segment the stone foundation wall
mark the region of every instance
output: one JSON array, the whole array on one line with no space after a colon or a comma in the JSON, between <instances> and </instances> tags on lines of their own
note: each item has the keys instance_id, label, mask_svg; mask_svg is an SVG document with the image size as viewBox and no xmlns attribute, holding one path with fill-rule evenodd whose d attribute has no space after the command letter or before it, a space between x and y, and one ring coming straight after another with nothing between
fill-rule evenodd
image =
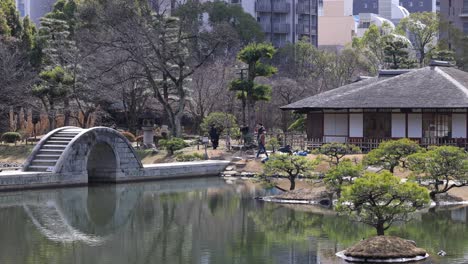
<instances>
[{"instance_id":1,"label":"stone foundation wall","mask_svg":"<svg viewBox=\"0 0 468 264\"><path fill-rule=\"evenodd\" d=\"M199 162L188 162L159 164L155 164L136 169L132 169L125 172L119 173L114 181L108 181L113 183L164 179L193 178L200 178L210 176L218 176L228 165L230 161L203 161ZM0 191L5 190L27 189L79 185L84 185L88 184L87 171L80 173L51 173L29 172L22 172L0 173Z\"/></svg>"}]
</instances>

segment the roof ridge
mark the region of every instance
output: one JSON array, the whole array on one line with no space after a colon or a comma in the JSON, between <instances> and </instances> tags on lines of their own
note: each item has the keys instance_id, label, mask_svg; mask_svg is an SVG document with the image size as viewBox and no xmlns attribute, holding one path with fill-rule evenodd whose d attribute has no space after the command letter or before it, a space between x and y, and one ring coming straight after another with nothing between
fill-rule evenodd
<instances>
[{"instance_id":1,"label":"roof ridge","mask_svg":"<svg viewBox=\"0 0 468 264\"><path fill-rule=\"evenodd\" d=\"M401 78L401 76L415 72L425 69L427 69L427 67L423 67L425 68L421 68L413 70L409 72L405 73L396 76L385 78L387 79L378 80L377 82L373 82L357 88L350 91L344 92L345 93L335 95L325 99L324 102L334 99L360 91L364 89L369 88L369 86L372 86L376 85L381 84L390 80L393 80L397 78ZM379 78L378 76L375 78Z\"/></svg>"},{"instance_id":2,"label":"roof ridge","mask_svg":"<svg viewBox=\"0 0 468 264\"><path fill-rule=\"evenodd\" d=\"M438 67L435 67L435 71L451 82L461 91L468 97L468 88L466 87L449 74L444 71Z\"/></svg>"},{"instance_id":3,"label":"roof ridge","mask_svg":"<svg viewBox=\"0 0 468 264\"><path fill-rule=\"evenodd\" d=\"M341 86L315 94L302 99L287 105L281 107L281 108L298 103L299 103L312 97L321 96L328 96L326 95L339 90L346 90L350 86L359 84L364 82L368 82L372 83L371 81L375 79L378 79L378 76L375 76L368 79L366 79L359 81L351 83Z\"/></svg>"}]
</instances>

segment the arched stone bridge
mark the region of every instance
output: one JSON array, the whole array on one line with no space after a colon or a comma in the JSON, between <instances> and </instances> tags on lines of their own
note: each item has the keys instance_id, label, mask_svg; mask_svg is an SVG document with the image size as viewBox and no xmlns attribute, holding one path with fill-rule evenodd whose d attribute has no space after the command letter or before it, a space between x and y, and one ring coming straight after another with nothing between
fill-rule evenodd
<instances>
[{"instance_id":1,"label":"arched stone bridge","mask_svg":"<svg viewBox=\"0 0 468 264\"><path fill-rule=\"evenodd\" d=\"M75 127L63 127L49 133L40 140L24 164L21 171L0 173L0 190L34 188L84 184L91 182L109 182L113 183L131 181L213 176L219 175L229 163L229 161L211 161L152 164L143 166L131 144L123 135L116 130L104 127L98 127L87 129Z\"/></svg>"},{"instance_id":2,"label":"arched stone bridge","mask_svg":"<svg viewBox=\"0 0 468 264\"><path fill-rule=\"evenodd\" d=\"M75 127L64 127L55 130L46 135L36 146L23 167L23 171L46 172L61 174L82 182L91 181L101 181L114 182L119 178L137 174L143 167L135 151L128 140L120 133L116 130L104 127L97 127L88 129L84 129Z\"/></svg>"}]
</instances>

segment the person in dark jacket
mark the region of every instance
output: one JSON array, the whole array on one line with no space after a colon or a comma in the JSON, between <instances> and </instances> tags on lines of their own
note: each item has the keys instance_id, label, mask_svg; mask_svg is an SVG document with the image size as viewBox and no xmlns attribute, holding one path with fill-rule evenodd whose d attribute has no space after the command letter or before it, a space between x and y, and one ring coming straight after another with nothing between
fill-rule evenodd
<instances>
[{"instance_id":1,"label":"person in dark jacket","mask_svg":"<svg viewBox=\"0 0 468 264\"><path fill-rule=\"evenodd\" d=\"M219 140L220 136L217 130L214 126L211 126L209 133L210 138L212 143L213 149L217 149L218 145L219 145Z\"/></svg>"},{"instance_id":2,"label":"person in dark jacket","mask_svg":"<svg viewBox=\"0 0 468 264\"><path fill-rule=\"evenodd\" d=\"M262 123L258 123L257 126L257 142L259 139L260 135L264 133L265 131L266 133L266 130Z\"/></svg>"}]
</instances>

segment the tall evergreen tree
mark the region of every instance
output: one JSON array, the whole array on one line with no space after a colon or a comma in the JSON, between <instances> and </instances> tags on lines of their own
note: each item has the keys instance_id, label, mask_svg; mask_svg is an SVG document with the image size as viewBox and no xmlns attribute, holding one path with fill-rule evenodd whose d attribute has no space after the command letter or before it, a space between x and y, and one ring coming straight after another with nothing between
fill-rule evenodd
<instances>
[{"instance_id":1,"label":"tall evergreen tree","mask_svg":"<svg viewBox=\"0 0 468 264\"><path fill-rule=\"evenodd\" d=\"M55 122L57 107L59 103L63 102L65 125L68 125L70 120L70 100L69 96L72 90L73 81L76 80L76 61L78 54L78 50L72 36L74 21L74 13L76 10L76 5L73 0L58 0L54 6L53 11L41 19L41 26L38 39L42 54L41 68L42 70L40 77L42 82L33 89L33 93L41 99L44 107L48 112L49 118L49 130L55 129Z\"/></svg>"},{"instance_id":2,"label":"tall evergreen tree","mask_svg":"<svg viewBox=\"0 0 468 264\"><path fill-rule=\"evenodd\" d=\"M14 37L20 39L22 31L22 26L20 16L16 9L16 5L15 0L2 0L0 3L0 31L3 28L5 35ZM4 28L6 23L9 28ZM4 20L4 22L1 21Z\"/></svg>"},{"instance_id":3,"label":"tall evergreen tree","mask_svg":"<svg viewBox=\"0 0 468 264\"><path fill-rule=\"evenodd\" d=\"M248 45L238 53L238 59L247 65L247 75L245 79L234 80L231 84L230 89L238 92L238 98L242 100L244 108L247 107L247 120L245 120L245 108L243 111L244 118L243 122L248 125L250 134L252 133L256 123L256 111L255 106L257 101L267 101L270 99L271 91L271 86L258 84L254 82L255 78L260 77L268 77L277 72L276 68L270 65L261 62L262 59L271 59L277 50L270 44L262 43L253 43Z\"/></svg>"},{"instance_id":4,"label":"tall evergreen tree","mask_svg":"<svg viewBox=\"0 0 468 264\"><path fill-rule=\"evenodd\" d=\"M410 59L409 52L408 53L409 44L403 39L396 36L390 36L385 40L384 53L384 61L388 66L388 68L393 69L407 69L416 67L417 63L415 60Z\"/></svg>"}]
</instances>

